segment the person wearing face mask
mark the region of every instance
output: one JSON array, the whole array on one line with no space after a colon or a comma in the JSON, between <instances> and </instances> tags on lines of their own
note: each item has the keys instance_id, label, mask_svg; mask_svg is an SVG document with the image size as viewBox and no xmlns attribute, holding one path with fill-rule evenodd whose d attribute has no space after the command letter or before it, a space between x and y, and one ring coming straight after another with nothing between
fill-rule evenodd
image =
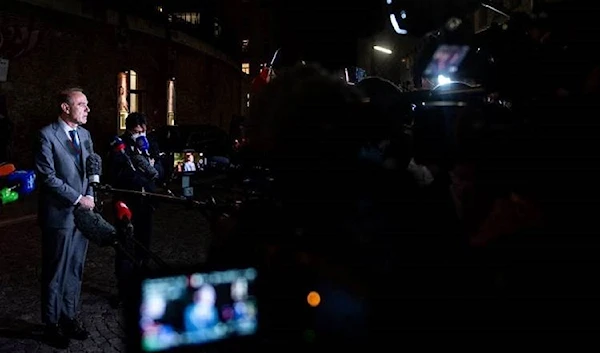
<instances>
[{"instance_id":1,"label":"person wearing face mask","mask_svg":"<svg viewBox=\"0 0 600 353\"><path fill-rule=\"evenodd\" d=\"M112 186L119 189L138 191L156 192L158 171L140 167L136 160L144 157L152 168L158 167L158 162L148 154L148 141L142 146L139 142L140 137L145 136L147 127L147 120L145 114L135 112L128 115L126 119L126 131L120 137L125 145L125 157L113 158L109 161L109 172ZM118 201L124 201L132 213L132 222L134 229L134 236L145 248L149 249L153 231L152 227L154 206L148 198L137 195L119 195ZM116 253L115 272L117 278L119 295L113 304L120 305L127 294L126 284L135 265L145 265L149 259L148 253L138 246L133 248L137 264L132 263L120 253Z\"/></svg>"}]
</instances>

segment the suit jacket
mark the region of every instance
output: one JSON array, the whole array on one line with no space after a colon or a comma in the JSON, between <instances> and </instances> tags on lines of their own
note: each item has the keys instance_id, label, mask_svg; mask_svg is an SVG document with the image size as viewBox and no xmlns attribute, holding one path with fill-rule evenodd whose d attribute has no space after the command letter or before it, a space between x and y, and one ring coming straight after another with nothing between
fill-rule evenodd
<instances>
[{"instance_id":1,"label":"suit jacket","mask_svg":"<svg viewBox=\"0 0 600 353\"><path fill-rule=\"evenodd\" d=\"M85 168L85 162L90 154L93 153L93 143L89 132L81 126L77 128L81 149L80 155L74 153L72 145L67 134L62 128L58 121L40 129L35 157L35 167L40 187L38 219L42 228L70 228L75 226L73 212L75 203L80 195L94 195L88 181Z\"/></svg>"}]
</instances>

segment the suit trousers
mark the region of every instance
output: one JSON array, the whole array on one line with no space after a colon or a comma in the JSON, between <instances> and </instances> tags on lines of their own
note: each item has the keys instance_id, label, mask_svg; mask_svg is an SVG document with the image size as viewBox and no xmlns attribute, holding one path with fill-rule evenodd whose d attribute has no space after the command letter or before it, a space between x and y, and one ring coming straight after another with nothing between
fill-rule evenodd
<instances>
[{"instance_id":1,"label":"suit trousers","mask_svg":"<svg viewBox=\"0 0 600 353\"><path fill-rule=\"evenodd\" d=\"M88 246L88 241L78 229L72 228L42 228L42 321L47 324L57 324L61 318L70 319L75 318L79 303L84 265Z\"/></svg>"}]
</instances>

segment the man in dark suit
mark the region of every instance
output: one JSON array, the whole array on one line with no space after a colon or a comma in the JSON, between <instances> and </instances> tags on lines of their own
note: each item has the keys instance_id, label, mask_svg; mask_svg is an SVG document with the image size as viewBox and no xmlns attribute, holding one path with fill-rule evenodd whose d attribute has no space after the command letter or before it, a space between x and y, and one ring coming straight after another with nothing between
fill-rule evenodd
<instances>
[{"instance_id":1,"label":"man in dark suit","mask_svg":"<svg viewBox=\"0 0 600 353\"><path fill-rule=\"evenodd\" d=\"M70 339L85 340L89 334L76 319L76 315L81 287L81 282L88 242L75 226L73 210L77 207L94 208L93 194L88 182L85 169L85 160L93 151L93 143L89 132L81 126L86 123L90 110L86 95L78 88L70 88L59 93L59 115L58 119L40 130L35 158L35 167L40 184L38 219L42 232L42 320L46 326L44 336L47 343L58 348L67 348Z\"/></svg>"}]
</instances>

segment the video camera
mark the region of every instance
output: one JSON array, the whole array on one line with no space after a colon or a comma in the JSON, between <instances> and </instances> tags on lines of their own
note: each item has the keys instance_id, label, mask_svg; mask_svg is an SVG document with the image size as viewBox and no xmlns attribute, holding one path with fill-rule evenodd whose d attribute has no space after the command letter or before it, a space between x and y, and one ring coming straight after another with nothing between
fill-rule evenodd
<instances>
[{"instance_id":1,"label":"video camera","mask_svg":"<svg viewBox=\"0 0 600 353\"><path fill-rule=\"evenodd\" d=\"M193 351L207 346L256 343L260 329L259 319L262 313L259 307L259 272L253 267L218 270L201 271L189 269L177 271L146 273L136 279L137 289L132 301L128 303L128 328L132 339L128 342L128 351L135 352Z\"/></svg>"},{"instance_id":2,"label":"video camera","mask_svg":"<svg viewBox=\"0 0 600 353\"><path fill-rule=\"evenodd\" d=\"M489 92L498 92L515 100L535 100L552 94L555 89L562 88L572 92L586 69L591 71L593 44L598 41L590 26L598 12L598 5L583 4L579 1L554 1L549 4L521 5L512 10L504 8L501 1L389 1L388 10L392 26L399 36L412 35L422 38L419 52L413 68L416 86L421 87L422 79L431 81L433 86L459 81L484 87ZM483 19L493 16L497 21L486 27L488 21L481 24L476 32L474 22L482 22L473 16L476 10Z\"/></svg>"},{"instance_id":3,"label":"video camera","mask_svg":"<svg viewBox=\"0 0 600 353\"><path fill-rule=\"evenodd\" d=\"M365 298L334 280L323 275L318 275L308 266L294 265L281 270L256 263L238 266L220 267L198 267L141 274L135 281L136 292L130 297L131 301L125 304L127 335L130 339L127 343L128 352L196 352L212 348L216 351L252 352L258 349L293 349L297 351L307 351L325 345L334 344L345 347L361 342L366 342L368 334L366 330L369 307Z\"/></svg>"}]
</instances>

